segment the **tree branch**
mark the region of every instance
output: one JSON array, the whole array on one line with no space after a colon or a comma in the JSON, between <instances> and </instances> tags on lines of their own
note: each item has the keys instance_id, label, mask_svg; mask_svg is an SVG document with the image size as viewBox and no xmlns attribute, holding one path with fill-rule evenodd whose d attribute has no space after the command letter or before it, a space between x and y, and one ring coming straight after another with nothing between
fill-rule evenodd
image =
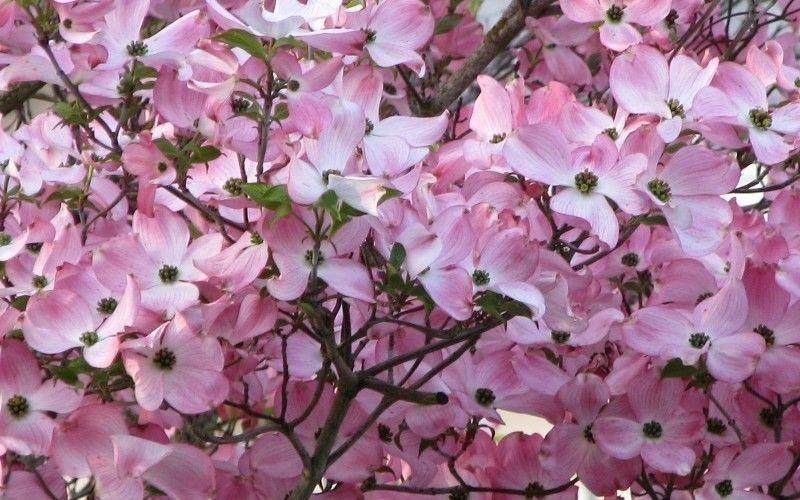
<instances>
[{"instance_id":1,"label":"tree branch","mask_svg":"<svg viewBox=\"0 0 800 500\"><path fill-rule=\"evenodd\" d=\"M29 99L46 85L42 82L23 82L13 86L7 91L0 94L0 116L18 109Z\"/></svg>"},{"instance_id":2,"label":"tree branch","mask_svg":"<svg viewBox=\"0 0 800 500\"><path fill-rule=\"evenodd\" d=\"M434 96L425 105L421 111L423 115L432 116L439 115L451 105L476 79L499 53L506 48L525 26L525 19L529 16L537 17L542 14L553 0L512 0L512 2L495 25L490 30L486 35L483 42L465 62L459 71L438 87Z\"/></svg>"}]
</instances>

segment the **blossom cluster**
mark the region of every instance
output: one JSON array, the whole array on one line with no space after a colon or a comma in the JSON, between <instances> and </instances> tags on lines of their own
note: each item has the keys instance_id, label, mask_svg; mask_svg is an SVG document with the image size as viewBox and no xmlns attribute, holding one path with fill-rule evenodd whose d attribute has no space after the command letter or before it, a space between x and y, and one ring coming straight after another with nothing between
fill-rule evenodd
<instances>
[{"instance_id":1,"label":"blossom cluster","mask_svg":"<svg viewBox=\"0 0 800 500\"><path fill-rule=\"evenodd\" d=\"M2 498L203 499L576 498L581 487L598 496L630 495L669 498L791 499L800 497L800 194L800 6L793 0L8 0L0 2L0 447ZM511 412L547 421L548 432L507 432L503 421Z\"/></svg>"}]
</instances>

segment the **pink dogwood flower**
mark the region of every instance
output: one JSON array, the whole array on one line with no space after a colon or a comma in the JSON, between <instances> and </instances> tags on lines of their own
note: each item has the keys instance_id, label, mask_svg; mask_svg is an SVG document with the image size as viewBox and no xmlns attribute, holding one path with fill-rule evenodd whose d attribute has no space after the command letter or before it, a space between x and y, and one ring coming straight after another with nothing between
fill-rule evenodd
<instances>
[{"instance_id":1,"label":"pink dogwood flower","mask_svg":"<svg viewBox=\"0 0 800 500\"><path fill-rule=\"evenodd\" d=\"M622 1L600 0L560 0L560 5L565 15L571 20L581 23L596 23L599 27L600 41L606 47L615 51L622 51L634 44L641 42L642 36L634 25L645 27L653 26L665 18L669 12L671 4L670 0L630 0Z\"/></svg>"},{"instance_id":2,"label":"pink dogwood flower","mask_svg":"<svg viewBox=\"0 0 800 500\"><path fill-rule=\"evenodd\" d=\"M211 234L201 237L190 243L189 229L181 217L162 206L155 206L153 218L139 212L134 215L133 226L136 237L126 236L110 240L99 248L94 257L93 266L99 279L112 290L124 289L124 282L126 274L133 274L141 289L141 306L170 315L189 307L199 297L199 290L193 282L202 280L207 277L195 267L194 261L206 258L219 252L222 242L221 234Z\"/></svg>"},{"instance_id":3,"label":"pink dogwood flower","mask_svg":"<svg viewBox=\"0 0 800 500\"><path fill-rule=\"evenodd\" d=\"M514 170L528 178L561 188L550 202L552 209L560 213L585 220L600 240L612 247L617 243L619 232L619 223L606 198L612 200L625 211L632 214L638 214L644 212L644 202L633 188L636 178L646 169L646 157L638 153L620 157L616 147L611 139L605 136L598 136L593 145L572 150L560 132L542 125L530 125L519 130L519 141L510 144L507 158Z\"/></svg>"},{"instance_id":4,"label":"pink dogwood flower","mask_svg":"<svg viewBox=\"0 0 800 500\"><path fill-rule=\"evenodd\" d=\"M106 27L97 36L95 41L107 51L107 59L97 68L102 69L117 69L122 67L134 58L141 60L145 64L156 67L166 64L179 69L188 70L184 60L199 39L208 34L208 26L199 10L195 10L178 19L150 37L142 39L140 33L151 2L147 0L123 0L105 16Z\"/></svg>"},{"instance_id":5,"label":"pink dogwood flower","mask_svg":"<svg viewBox=\"0 0 800 500\"><path fill-rule=\"evenodd\" d=\"M790 102L782 106L772 109L768 102L766 89L758 78L741 65L731 62L721 63L711 86L698 92L695 104L698 113L703 116L702 122L708 122L710 129L705 132L713 139L722 144L742 144L737 137L728 137L732 134L727 128L733 127L745 131L757 159L761 162L771 165L785 160L794 149L793 142L800 130L800 103ZM715 125L723 129L715 130Z\"/></svg>"},{"instance_id":6,"label":"pink dogwood flower","mask_svg":"<svg viewBox=\"0 0 800 500\"><path fill-rule=\"evenodd\" d=\"M736 447L729 447L722 449L711 464L708 478L705 485L698 493L697 498L701 500L716 500L724 498L768 498L768 495L749 489L761 485L770 484L779 480L785 475L791 466L792 456L786 443L756 443L737 454Z\"/></svg>"},{"instance_id":7,"label":"pink dogwood flower","mask_svg":"<svg viewBox=\"0 0 800 500\"><path fill-rule=\"evenodd\" d=\"M660 51L647 45L638 44L630 48L613 60L609 75L609 83L615 99L621 106L631 113L644 114L653 114L662 118L657 128L660 135L666 143L674 141L682 131L684 120L692 120L694 99L700 90L709 86L715 74L719 62L715 57L702 66L686 55L678 54L669 62Z\"/></svg>"},{"instance_id":8,"label":"pink dogwood flower","mask_svg":"<svg viewBox=\"0 0 800 500\"><path fill-rule=\"evenodd\" d=\"M29 345L38 351L52 354L66 351L81 346L83 356L89 365L101 368L109 367L117 355L120 342L118 335L134 322L137 316L140 297L139 289L134 279L129 275L124 293L118 303L113 299L99 302L96 306L90 305L74 292L64 289L55 290L45 295L40 295L31 300L23 327L25 338ZM113 305L113 313L107 314Z\"/></svg>"},{"instance_id":9,"label":"pink dogwood flower","mask_svg":"<svg viewBox=\"0 0 800 500\"><path fill-rule=\"evenodd\" d=\"M638 473L639 463L636 459L620 460L609 456L598 445L594 436L594 423L603 408L608 402L611 396L609 388L598 376L590 374L579 374L576 378L569 381L557 392L559 400L574 418L574 422L561 423L548 433L544 440L540 453L543 467L555 475L559 471L563 471L561 479L570 471L577 471L582 482L597 494L612 493L626 487Z\"/></svg>"},{"instance_id":10,"label":"pink dogwood flower","mask_svg":"<svg viewBox=\"0 0 800 500\"><path fill-rule=\"evenodd\" d=\"M600 448L611 456L624 460L630 459L640 456L645 463L658 471L683 475L689 472L695 460L695 453L691 447L700 437L700 430L703 421L702 415L685 410L680 406L684 391L682 381L674 379L661 380L652 372L631 387L627 394L628 401L632 414L628 417L601 414L592 427L592 433Z\"/></svg>"},{"instance_id":11,"label":"pink dogwood flower","mask_svg":"<svg viewBox=\"0 0 800 500\"><path fill-rule=\"evenodd\" d=\"M634 321L626 327L626 342L637 351L666 360L678 357L686 364L695 364L703 355L709 372L717 379L732 382L740 382L750 376L754 371L759 357L765 350L765 340L759 333L742 331L748 312L747 296L741 282L731 281L713 296L699 303L691 314L664 306L653 306L640 309L634 315Z\"/></svg>"},{"instance_id":12,"label":"pink dogwood flower","mask_svg":"<svg viewBox=\"0 0 800 500\"><path fill-rule=\"evenodd\" d=\"M195 448L184 444L163 444L137 437L123 434L118 434L111 437L112 453L89 457L91 469L97 481L97 489L100 496L113 500L132 499L142 499L145 495L145 482L174 498L204 497L212 492L214 486L213 465L207 455Z\"/></svg>"},{"instance_id":13,"label":"pink dogwood flower","mask_svg":"<svg viewBox=\"0 0 800 500\"><path fill-rule=\"evenodd\" d=\"M219 404L228 393L228 382L222 373L223 365L223 353L218 341L214 338L200 335L194 332L183 316L178 314L169 322L164 324L145 337L125 341L121 347L125 371L134 379L136 401L146 410L153 411L158 409L164 401L182 413L201 413Z\"/></svg>"},{"instance_id":14,"label":"pink dogwood flower","mask_svg":"<svg viewBox=\"0 0 800 500\"><path fill-rule=\"evenodd\" d=\"M42 455L49 452L53 431L56 425L49 413L68 413L79 407L82 397L81 392L58 380L42 380L39 364L31 351L20 341L6 338L0 346L0 403L3 407L0 411L0 445L6 450L10 450L23 455L35 454Z\"/></svg>"}]
</instances>

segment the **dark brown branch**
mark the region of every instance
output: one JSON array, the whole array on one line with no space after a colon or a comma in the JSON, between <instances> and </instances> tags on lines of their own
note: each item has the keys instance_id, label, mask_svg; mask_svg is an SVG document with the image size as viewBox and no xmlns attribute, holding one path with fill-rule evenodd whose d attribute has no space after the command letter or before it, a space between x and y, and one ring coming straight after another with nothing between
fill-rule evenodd
<instances>
[{"instance_id":1,"label":"dark brown branch","mask_svg":"<svg viewBox=\"0 0 800 500\"><path fill-rule=\"evenodd\" d=\"M46 85L42 82L23 82L13 86L7 91L0 94L0 115L6 114L20 108L25 102L36 94L36 93Z\"/></svg>"},{"instance_id":2,"label":"dark brown branch","mask_svg":"<svg viewBox=\"0 0 800 500\"><path fill-rule=\"evenodd\" d=\"M444 392L432 392L418 391L398 386L381 380L374 377L366 376L360 378L360 384L364 387L380 393L395 400L400 400L422 405L442 405L447 404L449 398Z\"/></svg>"},{"instance_id":3,"label":"dark brown branch","mask_svg":"<svg viewBox=\"0 0 800 500\"><path fill-rule=\"evenodd\" d=\"M426 104L422 110L422 114L429 116L439 115L449 107L475 80L501 51L505 49L520 32L524 29L526 16L539 17L553 1L551 0L513 0L502 16L486 35L483 42L465 62L459 71L438 87L435 94Z\"/></svg>"}]
</instances>

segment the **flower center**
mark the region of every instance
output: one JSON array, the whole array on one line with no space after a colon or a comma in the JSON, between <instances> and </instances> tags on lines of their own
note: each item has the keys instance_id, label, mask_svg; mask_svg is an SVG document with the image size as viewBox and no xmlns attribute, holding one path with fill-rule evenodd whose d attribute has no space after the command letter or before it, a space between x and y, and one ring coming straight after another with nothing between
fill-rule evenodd
<instances>
[{"instance_id":1,"label":"flower center","mask_svg":"<svg viewBox=\"0 0 800 500\"><path fill-rule=\"evenodd\" d=\"M751 122L754 127L760 130L765 130L769 129L772 125L772 119L770 114L767 110L759 108L754 108L749 111L749 117Z\"/></svg>"},{"instance_id":2,"label":"flower center","mask_svg":"<svg viewBox=\"0 0 800 500\"><path fill-rule=\"evenodd\" d=\"M97 343L99 339L97 332L93 331L89 331L82 333L79 339L85 346L91 346Z\"/></svg>"},{"instance_id":3,"label":"flower center","mask_svg":"<svg viewBox=\"0 0 800 500\"><path fill-rule=\"evenodd\" d=\"M654 421L650 421L643 425L642 430L643 434L648 438L652 439L656 439L661 438L663 434L663 430L662 425L658 422Z\"/></svg>"},{"instance_id":4,"label":"flower center","mask_svg":"<svg viewBox=\"0 0 800 500\"><path fill-rule=\"evenodd\" d=\"M696 305L709 298L713 296L713 292L706 292L702 293L697 297L695 305Z\"/></svg>"},{"instance_id":5,"label":"flower center","mask_svg":"<svg viewBox=\"0 0 800 500\"><path fill-rule=\"evenodd\" d=\"M554 342L558 344L562 344L567 342L570 339L571 335L570 333L565 331L556 330L551 332L551 337Z\"/></svg>"},{"instance_id":6,"label":"flower center","mask_svg":"<svg viewBox=\"0 0 800 500\"><path fill-rule=\"evenodd\" d=\"M587 169L575 175L575 185L578 190L582 193L587 194L594 190L597 186L598 182L598 177Z\"/></svg>"},{"instance_id":7,"label":"flower center","mask_svg":"<svg viewBox=\"0 0 800 500\"><path fill-rule=\"evenodd\" d=\"M7 402L6 404L9 411L14 417L20 418L24 416L29 412L30 408L29 402L24 396L18 395L13 395Z\"/></svg>"},{"instance_id":8,"label":"flower center","mask_svg":"<svg viewBox=\"0 0 800 500\"><path fill-rule=\"evenodd\" d=\"M714 487L716 491L721 497L725 497L730 495L733 491L733 486L731 480L726 479L717 483Z\"/></svg>"},{"instance_id":9,"label":"flower center","mask_svg":"<svg viewBox=\"0 0 800 500\"><path fill-rule=\"evenodd\" d=\"M647 185L648 189L653 195L655 198L664 203L668 202L671 198L671 189L668 183L661 179L656 178L649 181Z\"/></svg>"},{"instance_id":10,"label":"flower center","mask_svg":"<svg viewBox=\"0 0 800 500\"><path fill-rule=\"evenodd\" d=\"M595 440L593 434L592 428L592 424L590 424L583 428L583 435L584 439L591 443L595 443Z\"/></svg>"},{"instance_id":11,"label":"flower center","mask_svg":"<svg viewBox=\"0 0 800 500\"><path fill-rule=\"evenodd\" d=\"M232 97L231 103L231 107L234 113L242 113L250 109L252 104L250 100L240 96Z\"/></svg>"},{"instance_id":12,"label":"flower center","mask_svg":"<svg viewBox=\"0 0 800 500\"><path fill-rule=\"evenodd\" d=\"M617 130L615 128L611 127L604 130L603 129L603 133L613 140L615 140L619 138L619 134Z\"/></svg>"},{"instance_id":13,"label":"flower center","mask_svg":"<svg viewBox=\"0 0 800 500\"><path fill-rule=\"evenodd\" d=\"M760 324L754 328L753 331L763 337L767 346L773 346L775 342L775 335L773 330L762 324Z\"/></svg>"},{"instance_id":14,"label":"flower center","mask_svg":"<svg viewBox=\"0 0 800 500\"><path fill-rule=\"evenodd\" d=\"M365 135L369 135L374 129L374 122L371 120L367 118L365 122Z\"/></svg>"},{"instance_id":15,"label":"flower center","mask_svg":"<svg viewBox=\"0 0 800 500\"><path fill-rule=\"evenodd\" d=\"M242 194L242 182L241 178L230 178L223 184L223 189L233 196L238 196Z\"/></svg>"},{"instance_id":16,"label":"flower center","mask_svg":"<svg viewBox=\"0 0 800 500\"><path fill-rule=\"evenodd\" d=\"M176 266L169 265L165 265L158 271L158 275L161 281L166 284L177 282L179 271Z\"/></svg>"},{"instance_id":17,"label":"flower center","mask_svg":"<svg viewBox=\"0 0 800 500\"><path fill-rule=\"evenodd\" d=\"M684 106L677 100L671 97L666 103L673 117L679 116L677 117L685 118L685 113Z\"/></svg>"},{"instance_id":18,"label":"flower center","mask_svg":"<svg viewBox=\"0 0 800 500\"><path fill-rule=\"evenodd\" d=\"M606 12L606 17L609 23L619 23L623 18L624 12L623 8L617 5L612 5Z\"/></svg>"},{"instance_id":19,"label":"flower center","mask_svg":"<svg viewBox=\"0 0 800 500\"><path fill-rule=\"evenodd\" d=\"M716 435L721 435L726 431L727 427L725 423L720 419L711 417L707 419L706 424L706 428L709 433Z\"/></svg>"},{"instance_id":20,"label":"flower center","mask_svg":"<svg viewBox=\"0 0 800 500\"><path fill-rule=\"evenodd\" d=\"M488 272L480 269L476 269L472 274L472 278L475 285L480 286L484 286L490 284L490 276Z\"/></svg>"},{"instance_id":21,"label":"flower center","mask_svg":"<svg viewBox=\"0 0 800 500\"><path fill-rule=\"evenodd\" d=\"M384 442L391 442L393 437L393 433L387 425L380 423L378 425L378 429L379 439Z\"/></svg>"},{"instance_id":22,"label":"flower center","mask_svg":"<svg viewBox=\"0 0 800 500\"><path fill-rule=\"evenodd\" d=\"M262 244L264 240L260 234L256 232L255 232L251 234L251 236L250 240L252 245L258 245Z\"/></svg>"},{"instance_id":23,"label":"flower center","mask_svg":"<svg viewBox=\"0 0 800 500\"><path fill-rule=\"evenodd\" d=\"M689 338L689 344L694 348L699 349L706 345L709 339L709 336L703 332L697 332L692 334Z\"/></svg>"},{"instance_id":24,"label":"flower center","mask_svg":"<svg viewBox=\"0 0 800 500\"><path fill-rule=\"evenodd\" d=\"M315 253L314 250L307 250L305 253L304 258L305 262L309 264L309 265L313 265L314 261L314 257ZM322 254L318 254L317 257L317 263L320 264L324 262L324 258Z\"/></svg>"},{"instance_id":25,"label":"flower center","mask_svg":"<svg viewBox=\"0 0 800 500\"><path fill-rule=\"evenodd\" d=\"M287 82L287 89L293 92L297 92L300 88L300 83L295 80L291 80Z\"/></svg>"},{"instance_id":26,"label":"flower center","mask_svg":"<svg viewBox=\"0 0 800 500\"><path fill-rule=\"evenodd\" d=\"M545 496L545 487L538 482L533 482L528 484L524 491L525 497L527 499L537 498L541 498Z\"/></svg>"},{"instance_id":27,"label":"flower center","mask_svg":"<svg viewBox=\"0 0 800 500\"><path fill-rule=\"evenodd\" d=\"M639 259L638 255L632 252L629 252L622 256L621 261L622 264L629 267L634 267L639 264Z\"/></svg>"},{"instance_id":28,"label":"flower center","mask_svg":"<svg viewBox=\"0 0 800 500\"><path fill-rule=\"evenodd\" d=\"M377 32L375 30L371 29L365 29L364 32L366 36L366 43L374 42L376 39Z\"/></svg>"},{"instance_id":29,"label":"flower center","mask_svg":"<svg viewBox=\"0 0 800 500\"><path fill-rule=\"evenodd\" d=\"M112 297L106 297L108 298L103 298L98 301L96 309L100 314L109 315L113 313L118 305L117 300Z\"/></svg>"},{"instance_id":30,"label":"flower center","mask_svg":"<svg viewBox=\"0 0 800 500\"><path fill-rule=\"evenodd\" d=\"M37 253L40 252L42 247L43 247L43 243L41 242L35 242L37 243L32 243L26 244L26 248L33 253Z\"/></svg>"},{"instance_id":31,"label":"flower center","mask_svg":"<svg viewBox=\"0 0 800 500\"><path fill-rule=\"evenodd\" d=\"M339 176L341 175L341 171L335 169L331 169L323 172L322 175L323 180L326 185L329 183L329 178L331 175L335 175Z\"/></svg>"},{"instance_id":32,"label":"flower center","mask_svg":"<svg viewBox=\"0 0 800 500\"><path fill-rule=\"evenodd\" d=\"M48 284L48 280L45 276L39 275L38 276L34 276L32 279L32 284L35 288L40 289L44 288Z\"/></svg>"},{"instance_id":33,"label":"flower center","mask_svg":"<svg viewBox=\"0 0 800 500\"><path fill-rule=\"evenodd\" d=\"M0 234L0 246L5 246L11 243L12 239L12 237L8 234L4 232L3 232L1 233Z\"/></svg>"},{"instance_id":34,"label":"flower center","mask_svg":"<svg viewBox=\"0 0 800 500\"><path fill-rule=\"evenodd\" d=\"M476 401L482 406L489 406L495 401L496 397L494 393L491 389L485 388L480 388L475 391L474 397Z\"/></svg>"},{"instance_id":35,"label":"flower center","mask_svg":"<svg viewBox=\"0 0 800 500\"><path fill-rule=\"evenodd\" d=\"M768 407L764 407L759 413L759 417L763 425L768 428L774 428L778 420L779 416L777 409L775 409Z\"/></svg>"},{"instance_id":36,"label":"flower center","mask_svg":"<svg viewBox=\"0 0 800 500\"><path fill-rule=\"evenodd\" d=\"M148 52L148 46L140 41L131 41L126 47L128 54L132 57L140 57L146 55Z\"/></svg>"},{"instance_id":37,"label":"flower center","mask_svg":"<svg viewBox=\"0 0 800 500\"><path fill-rule=\"evenodd\" d=\"M671 9L667 15L664 20L666 26L671 29L675 29L674 28L679 17L679 14L676 9Z\"/></svg>"},{"instance_id":38,"label":"flower center","mask_svg":"<svg viewBox=\"0 0 800 500\"><path fill-rule=\"evenodd\" d=\"M506 134L504 133L500 133L498 134L494 134L491 140L489 141L493 144L496 144L501 142L506 138Z\"/></svg>"},{"instance_id":39,"label":"flower center","mask_svg":"<svg viewBox=\"0 0 800 500\"><path fill-rule=\"evenodd\" d=\"M159 368L166 371L171 370L175 366L176 362L176 357L173 351L167 348L160 348L154 355L152 359L153 363Z\"/></svg>"}]
</instances>

